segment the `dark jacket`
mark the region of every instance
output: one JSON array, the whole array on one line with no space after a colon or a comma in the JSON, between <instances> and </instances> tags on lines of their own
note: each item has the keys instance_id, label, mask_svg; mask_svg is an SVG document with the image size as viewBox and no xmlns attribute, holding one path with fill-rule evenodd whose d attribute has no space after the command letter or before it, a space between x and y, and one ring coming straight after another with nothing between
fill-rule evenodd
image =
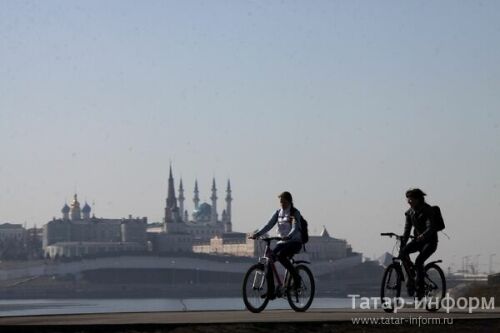
<instances>
[{"instance_id":1,"label":"dark jacket","mask_svg":"<svg viewBox=\"0 0 500 333\"><path fill-rule=\"evenodd\" d=\"M437 232L435 228L436 224L435 219L435 212L429 204L425 203L418 209L414 209L410 208L409 210L405 212L406 219L404 231L404 238L402 243L406 244L410 234L412 227L414 228L414 236L417 237L421 235L423 242L437 242L438 240Z\"/></svg>"}]
</instances>

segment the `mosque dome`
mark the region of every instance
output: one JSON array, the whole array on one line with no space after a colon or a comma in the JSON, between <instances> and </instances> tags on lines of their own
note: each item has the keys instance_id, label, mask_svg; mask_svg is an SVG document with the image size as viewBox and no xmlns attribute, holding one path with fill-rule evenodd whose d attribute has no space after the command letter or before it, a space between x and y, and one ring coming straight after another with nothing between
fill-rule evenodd
<instances>
[{"instance_id":1,"label":"mosque dome","mask_svg":"<svg viewBox=\"0 0 500 333\"><path fill-rule=\"evenodd\" d=\"M202 203L193 213L194 218L198 220L209 219L210 219L211 215L212 208L210 204L206 203Z\"/></svg>"}]
</instances>

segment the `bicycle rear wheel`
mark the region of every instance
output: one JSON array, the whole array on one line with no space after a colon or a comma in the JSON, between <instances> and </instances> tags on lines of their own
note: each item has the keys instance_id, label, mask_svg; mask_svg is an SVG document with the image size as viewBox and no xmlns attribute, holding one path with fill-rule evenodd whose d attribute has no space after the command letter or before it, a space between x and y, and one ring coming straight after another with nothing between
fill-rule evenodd
<instances>
[{"instance_id":1,"label":"bicycle rear wheel","mask_svg":"<svg viewBox=\"0 0 500 333\"><path fill-rule=\"evenodd\" d=\"M258 313L264 310L267 305L269 301L268 294L268 282L265 275L266 275L265 268L263 264L256 264L251 266L247 272L244 277L242 289L243 295L244 304L248 310L254 313Z\"/></svg>"},{"instance_id":2,"label":"bicycle rear wheel","mask_svg":"<svg viewBox=\"0 0 500 333\"><path fill-rule=\"evenodd\" d=\"M401 278L399 268L396 264L392 263L386 269L383 276L381 288L381 301L382 307L385 312L394 312L395 306L398 304L401 293Z\"/></svg>"},{"instance_id":3,"label":"bicycle rear wheel","mask_svg":"<svg viewBox=\"0 0 500 333\"><path fill-rule=\"evenodd\" d=\"M426 309L431 312L434 312L440 309L441 305L441 300L445 297L446 291L446 280L444 274L442 270L438 265L434 264L430 264L425 267L425 275L424 282L425 292L425 296L427 299Z\"/></svg>"},{"instance_id":4,"label":"bicycle rear wheel","mask_svg":"<svg viewBox=\"0 0 500 333\"><path fill-rule=\"evenodd\" d=\"M292 309L297 312L305 312L311 305L313 301L315 292L315 285L314 278L312 273L308 267L304 265L296 265L295 268L301 280L300 282L300 286L298 289L294 289L293 286L294 284L292 276L288 279L287 288L287 299Z\"/></svg>"}]
</instances>

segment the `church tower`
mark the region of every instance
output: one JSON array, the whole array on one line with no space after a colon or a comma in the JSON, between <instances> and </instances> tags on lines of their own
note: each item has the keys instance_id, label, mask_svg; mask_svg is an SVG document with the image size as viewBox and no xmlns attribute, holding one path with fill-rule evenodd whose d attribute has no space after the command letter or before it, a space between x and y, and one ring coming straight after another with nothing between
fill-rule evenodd
<instances>
[{"instance_id":1,"label":"church tower","mask_svg":"<svg viewBox=\"0 0 500 333\"><path fill-rule=\"evenodd\" d=\"M77 199L77 194L74 194L74 197L72 202L70 206L71 206L70 211L71 220L76 221L81 220L81 213L80 204Z\"/></svg>"},{"instance_id":2,"label":"church tower","mask_svg":"<svg viewBox=\"0 0 500 333\"><path fill-rule=\"evenodd\" d=\"M182 228L183 224L181 218L179 214L179 209L177 205L177 200L175 194L174 181L172 173L172 168L170 165L168 184L168 192L166 202L164 222L164 230L168 233L175 233L182 232Z\"/></svg>"},{"instance_id":3,"label":"church tower","mask_svg":"<svg viewBox=\"0 0 500 333\"><path fill-rule=\"evenodd\" d=\"M88 221L90 218L91 207L89 206L87 202L86 201L82 210L84 220Z\"/></svg>"},{"instance_id":4,"label":"church tower","mask_svg":"<svg viewBox=\"0 0 500 333\"><path fill-rule=\"evenodd\" d=\"M66 221L69 220L70 207L65 203L62 209L61 210L62 215L62 219Z\"/></svg>"}]
</instances>

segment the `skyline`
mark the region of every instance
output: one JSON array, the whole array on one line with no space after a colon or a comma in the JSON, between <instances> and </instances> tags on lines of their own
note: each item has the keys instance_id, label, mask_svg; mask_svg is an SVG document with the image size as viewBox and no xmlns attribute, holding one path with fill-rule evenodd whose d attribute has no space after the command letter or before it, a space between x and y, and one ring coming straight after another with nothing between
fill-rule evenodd
<instances>
[{"instance_id":1,"label":"skyline","mask_svg":"<svg viewBox=\"0 0 500 333\"><path fill-rule=\"evenodd\" d=\"M441 236L436 258L457 262L465 255L499 253L500 163L500 64L500 3L491 0L479 3L428 2L295 2L151 1L143 4L132 1L28 1L24 2L4 0L0 5L0 222L39 224L58 214L65 199L69 200L76 190L83 200L95 201L97 216L122 217L132 214L160 221L166 193L169 164L172 160L177 180L182 176L187 194L197 177L203 199L208 199L211 179L231 179L233 187L233 228L240 231L252 231L266 222L278 205L277 195L284 190L292 191L297 206L311 223L311 231L326 226L333 237L347 239L355 249L370 257L392 250L392 242L379 236L384 231L402 232L406 205L404 193L408 187L421 187L428 195L428 201L441 207L450 239Z\"/></svg>"},{"instance_id":2,"label":"skyline","mask_svg":"<svg viewBox=\"0 0 500 333\"><path fill-rule=\"evenodd\" d=\"M491 262L492 266L490 267L490 256L495 256L495 253L494 253L484 255L486 262L481 262L478 258L484 254L467 255L456 259L456 255L454 255L448 267L453 271L464 269L468 270L472 268L473 269L479 270L479 272L488 272L490 268L494 270L498 267L498 262L493 261ZM175 198L178 200L179 185L180 183L184 184L186 182L181 177L177 182L176 179L175 173L172 169L172 163L171 161L169 167L173 175L174 183ZM329 229L324 225L318 230L317 226L313 225L310 234L316 236L321 234L323 228ZM143 215L139 216L132 216L137 218L148 217L148 224L163 223L163 218L156 220L150 220L148 215ZM191 214L195 212L194 203L191 206L184 203L184 207L188 213L189 218L191 218ZM369 254L363 253L364 256L371 259L375 260L382 254L375 254L371 257ZM201 203L209 203L210 199L207 195L201 197ZM95 202L90 202L92 216L95 216ZM218 206L217 214L220 216L221 212L225 210L225 206ZM185 195L186 202L192 202L195 196L193 192L192 198L193 199L189 200L189 195ZM120 218L117 216L96 216L98 218ZM198 179L193 180L193 191L194 192L194 184L199 183ZM83 203L80 199L80 205L90 203L85 199ZM217 201L221 200L221 201L225 202L224 197L218 197ZM65 206L73 200L65 200L64 206ZM168 195L168 190L166 190L164 205ZM237 232L251 232L254 230L248 231L233 230ZM274 228L268 233L272 234L275 232ZM226 186L232 180L227 179ZM217 187L217 194L221 191L219 187ZM226 187L222 191L223 193L227 193ZM126 218L131 216L124 215L120 217ZM57 219L61 217L56 215L53 218ZM184 187L184 193L189 192ZM43 224L50 221L48 218ZM72 197L76 198L77 192ZM440 236L443 237L444 233L440 233ZM211 181L217 181L214 177ZM2 223L9 223L7 220ZM206 191L211 193L211 189ZM44 226L36 226L40 228ZM352 250L359 252L355 249ZM389 250L387 252L392 253Z\"/></svg>"}]
</instances>

